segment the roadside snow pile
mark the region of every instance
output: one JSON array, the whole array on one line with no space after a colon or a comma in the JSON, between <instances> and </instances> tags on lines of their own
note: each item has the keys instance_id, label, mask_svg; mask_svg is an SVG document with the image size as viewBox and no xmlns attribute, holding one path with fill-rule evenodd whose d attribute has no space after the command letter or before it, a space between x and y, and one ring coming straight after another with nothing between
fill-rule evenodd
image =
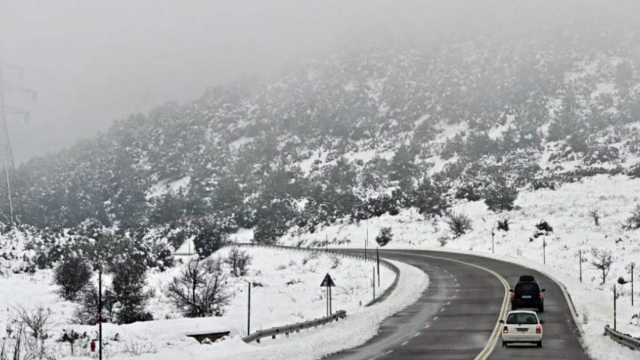
<instances>
[{"instance_id":1,"label":"roadside snow pile","mask_svg":"<svg viewBox=\"0 0 640 360\"><path fill-rule=\"evenodd\" d=\"M604 324L612 324L613 304L612 286L620 278L630 281L629 264L633 262L640 266L640 230L627 230L623 226L640 201L640 179L631 179L626 176L598 175L576 183L566 184L554 191L549 189L519 193L516 210L500 214L490 212L482 201L461 203L452 208L452 212L468 214L472 221L472 230L457 238L453 237L444 219L427 220L414 209L402 211L398 216L385 215L355 224L343 224L320 229L313 234L301 235L306 243L323 240L327 237L342 246L363 248L367 230L369 235L378 233L382 227L391 227L394 239L384 248L435 248L445 250L461 250L491 254L492 232L499 220L509 219L509 231L495 230L495 257L529 264L537 269L543 269L560 280L568 287L583 322L586 343L595 359L613 359L613 352L622 360L633 354L618 346L602 336ZM639 305L640 301L640 286L635 286L636 309L630 306L631 285L618 285L618 330L640 337ZM602 271L595 267L592 249L601 252L611 251L613 262L605 282L602 286ZM583 255L583 283L579 283L579 250ZM553 230L539 230L541 222L546 222ZM543 244L546 240L546 266L542 265L543 259ZM598 226L592 215L594 210L599 214ZM640 270L636 267L636 281L640 276ZM283 242L291 242L286 236Z\"/></svg>"}]
</instances>

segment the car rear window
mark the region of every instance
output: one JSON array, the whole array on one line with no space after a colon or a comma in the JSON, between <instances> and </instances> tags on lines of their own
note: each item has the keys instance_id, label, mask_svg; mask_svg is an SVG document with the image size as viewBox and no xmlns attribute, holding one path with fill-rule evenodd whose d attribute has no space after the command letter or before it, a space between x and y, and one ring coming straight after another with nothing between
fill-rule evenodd
<instances>
[{"instance_id":1,"label":"car rear window","mask_svg":"<svg viewBox=\"0 0 640 360\"><path fill-rule=\"evenodd\" d=\"M539 287L537 283L520 283L516 285L515 291L517 294L532 295L537 295L539 292Z\"/></svg>"},{"instance_id":2,"label":"car rear window","mask_svg":"<svg viewBox=\"0 0 640 360\"><path fill-rule=\"evenodd\" d=\"M538 324L538 320L536 316L534 314L528 313L517 313L513 314L510 314L507 319L506 323L509 324L525 324L529 325Z\"/></svg>"}]
</instances>

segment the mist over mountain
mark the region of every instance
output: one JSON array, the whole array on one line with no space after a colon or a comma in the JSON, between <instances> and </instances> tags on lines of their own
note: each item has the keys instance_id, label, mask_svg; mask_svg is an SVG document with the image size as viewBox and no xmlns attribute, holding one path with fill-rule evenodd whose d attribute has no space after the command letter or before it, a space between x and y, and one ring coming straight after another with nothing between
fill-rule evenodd
<instances>
[{"instance_id":1,"label":"mist over mountain","mask_svg":"<svg viewBox=\"0 0 640 360\"><path fill-rule=\"evenodd\" d=\"M633 14L621 6L613 10L596 1L587 8L556 6L553 11L523 4L500 8L475 6L445 9L448 16L438 21L438 12L426 13L424 25L403 27L383 27L326 56L285 69L267 81L245 78L209 89L201 98L183 105L167 103L145 115L137 114L117 122L107 131L61 151L29 161L18 168L17 200L20 222L40 227L69 228L91 219L122 229L158 228L168 233L177 229L192 235L207 226L225 232L254 227L255 241L275 242L291 226L311 229L346 218L356 221L414 206L427 216L440 216L450 202L487 199L498 183L512 190L554 188L560 184L603 173L639 176L640 136L640 33ZM7 203L1 207L6 220Z\"/></svg>"}]
</instances>

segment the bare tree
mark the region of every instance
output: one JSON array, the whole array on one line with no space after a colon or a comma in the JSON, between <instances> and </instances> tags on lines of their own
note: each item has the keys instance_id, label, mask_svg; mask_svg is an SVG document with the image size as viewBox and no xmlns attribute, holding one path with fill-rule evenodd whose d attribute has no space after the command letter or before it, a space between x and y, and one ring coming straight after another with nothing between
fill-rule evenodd
<instances>
[{"instance_id":1,"label":"bare tree","mask_svg":"<svg viewBox=\"0 0 640 360\"><path fill-rule=\"evenodd\" d=\"M593 259L591 260L591 264L598 269L602 271L601 278L602 281L601 284L604 284L609 273L613 260L612 252L609 250L603 250L592 248L591 252Z\"/></svg>"},{"instance_id":2,"label":"bare tree","mask_svg":"<svg viewBox=\"0 0 640 360\"><path fill-rule=\"evenodd\" d=\"M596 208L593 208L589 210L589 216L593 219L596 226L599 226L599 221L601 217L600 210Z\"/></svg>"},{"instance_id":3,"label":"bare tree","mask_svg":"<svg viewBox=\"0 0 640 360\"><path fill-rule=\"evenodd\" d=\"M32 311L27 310L22 307L17 307L17 312L16 321L19 325L20 332L17 339L18 352L20 351L19 347L24 345L25 354L25 358L32 359L50 359L52 354L47 347L45 341L49 336L49 332L53 329L53 325L50 319L51 311L40 307Z\"/></svg>"},{"instance_id":4,"label":"bare tree","mask_svg":"<svg viewBox=\"0 0 640 360\"><path fill-rule=\"evenodd\" d=\"M225 275L218 269L219 265L213 260L207 260L193 259L183 268L181 274L173 279L166 290L166 294L173 304L182 311L185 316L190 317L205 317L213 315L216 310L228 304L230 297L227 292L228 286Z\"/></svg>"},{"instance_id":5,"label":"bare tree","mask_svg":"<svg viewBox=\"0 0 640 360\"><path fill-rule=\"evenodd\" d=\"M247 274L248 267L251 263L252 259L250 255L245 251L243 251L236 247L233 247L229 253L228 257L223 261L231 267L231 274L235 277L243 276Z\"/></svg>"}]
</instances>

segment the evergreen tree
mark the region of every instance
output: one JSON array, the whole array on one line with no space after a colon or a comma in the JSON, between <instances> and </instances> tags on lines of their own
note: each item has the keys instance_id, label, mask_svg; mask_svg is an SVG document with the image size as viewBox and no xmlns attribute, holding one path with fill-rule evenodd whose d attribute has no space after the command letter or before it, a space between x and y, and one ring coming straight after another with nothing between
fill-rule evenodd
<instances>
[{"instance_id":1,"label":"evergreen tree","mask_svg":"<svg viewBox=\"0 0 640 360\"><path fill-rule=\"evenodd\" d=\"M485 199L485 204L493 211L509 211L513 209L515 201L518 195L517 189L512 185L511 185L506 177L501 175L495 177L492 182L486 190Z\"/></svg>"},{"instance_id":2,"label":"evergreen tree","mask_svg":"<svg viewBox=\"0 0 640 360\"><path fill-rule=\"evenodd\" d=\"M438 182L433 182L430 178L425 177L415 191L412 205L418 208L419 212L427 217L442 216L446 213L450 206L450 205L446 197L446 188Z\"/></svg>"},{"instance_id":3,"label":"evergreen tree","mask_svg":"<svg viewBox=\"0 0 640 360\"><path fill-rule=\"evenodd\" d=\"M127 324L139 321L147 321L153 319L152 315L144 309L150 295L144 291L146 280L146 267L138 262L133 258L127 258L127 259L115 265L112 269L113 278L112 287L117 305L117 312L116 316L119 324Z\"/></svg>"}]
</instances>

